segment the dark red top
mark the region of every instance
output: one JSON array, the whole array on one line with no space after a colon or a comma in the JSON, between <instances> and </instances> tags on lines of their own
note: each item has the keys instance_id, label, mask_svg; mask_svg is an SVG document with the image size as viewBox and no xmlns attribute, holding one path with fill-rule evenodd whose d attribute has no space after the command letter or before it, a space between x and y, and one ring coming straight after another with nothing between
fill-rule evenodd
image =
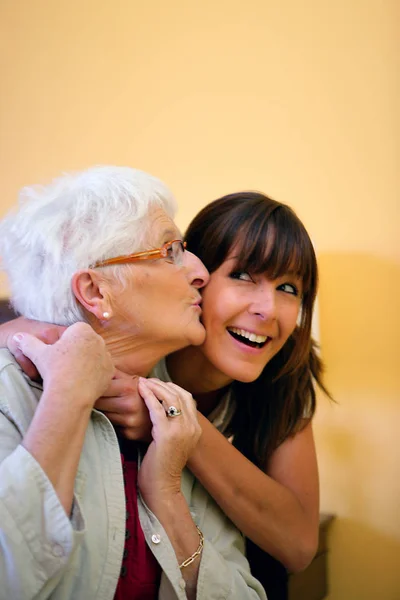
<instances>
[{"instance_id":1,"label":"dark red top","mask_svg":"<svg viewBox=\"0 0 400 600\"><path fill-rule=\"evenodd\" d=\"M137 475L138 471L137 458L137 450L134 442L130 442L128 451L125 447L129 444L124 444L121 456L123 468L127 511L126 518L126 525L125 546L121 571L115 595L113 600L156 600L160 583L161 569L146 542L139 519L137 501Z\"/></svg>"}]
</instances>

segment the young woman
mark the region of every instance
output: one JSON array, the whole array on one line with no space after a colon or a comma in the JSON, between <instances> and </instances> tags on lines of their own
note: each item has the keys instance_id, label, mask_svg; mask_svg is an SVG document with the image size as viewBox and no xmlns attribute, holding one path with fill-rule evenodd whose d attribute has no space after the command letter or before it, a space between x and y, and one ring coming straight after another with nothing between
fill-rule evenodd
<instances>
[{"instance_id":1,"label":"young woman","mask_svg":"<svg viewBox=\"0 0 400 600\"><path fill-rule=\"evenodd\" d=\"M311 339L312 316L318 281L316 258L311 241L302 223L290 208L259 193L247 192L226 196L206 206L190 224L186 235L187 247L200 258L210 272L210 281L202 293L202 320L207 333L204 345L187 347L167 357L166 363L158 366L155 374L162 379L170 379L193 394L197 402L203 433L188 465L226 513L252 542L281 562L291 573L304 569L314 557L318 541L319 507L318 474L311 420L315 410L315 382L327 393L321 379L322 365ZM252 543L249 547L250 558L260 579L265 567ZM152 382L154 392L164 384ZM175 394L183 394L174 386Z\"/></svg>"},{"instance_id":2,"label":"young woman","mask_svg":"<svg viewBox=\"0 0 400 600\"><path fill-rule=\"evenodd\" d=\"M312 243L302 223L289 207L258 193L246 192L222 197L204 208L190 224L186 236L188 248L200 257L210 272L210 281L202 293L203 323L208 334L202 346L185 348L171 355L155 369L154 375L175 384L149 380L149 385L156 395L170 394L171 404L188 390L197 401L202 436L187 464L226 513L251 541L249 545L250 559L257 572L257 547L273 556L292 572L304 569L314 556L317 545L319 513L318 475L311 421L315 408L315 382L325 391L321 378L322 366L311 340L312 311L317 289L317 266ZM137 439L145 437L145 412L130 394L135 394L134 386L115 382L107 395L98 405L117 425L123 426L126 437ZM272 580L263 578L267 591Z\"/></svg>"}]
</instances>

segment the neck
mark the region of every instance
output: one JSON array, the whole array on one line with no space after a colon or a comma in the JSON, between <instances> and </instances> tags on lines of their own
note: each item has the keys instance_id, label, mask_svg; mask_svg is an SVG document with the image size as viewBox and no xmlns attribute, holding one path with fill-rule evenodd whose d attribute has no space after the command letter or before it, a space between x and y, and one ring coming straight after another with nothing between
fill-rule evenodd
<instances>
[{"instance_id":1,"label":"neck","mask_svg":"<svg viewBox=\"0 0 400 600\"><path fill-rule=\"evenodd\" d=\"M212 391L204 393L200 393L196 394L195 398L197 405L198 410L206 417L214 410L228 390L229 386Z\"/></svg>"},{"instance_id":2,"label":"neck","mask_svg":"<svg viewBox=\"0 0 400 600\"><path fill-rule=\"evenodd\" d=\"M217 405L229 386L232 380L215 368L208 360L201 351L201 347L190 346L171 354L166 358L168 371L171 378L176 384L190 392L196 401L200 412L206 415Z\"/></svg>"},{"instance_id":3,"label":"neck","mask_svg":"<svg viewBox=\"0 0 400 600\"><path fill-rule=\"evenodd\" d=\"M104 340L107 348L117 369L129 375L136 375L146 377L155 365L171 348L165 347L160 343L156 344L142 339L137 335L122 336L120 331L112 331L111 328L105 328L97 332Z\"/></svg>"}]
</instances>

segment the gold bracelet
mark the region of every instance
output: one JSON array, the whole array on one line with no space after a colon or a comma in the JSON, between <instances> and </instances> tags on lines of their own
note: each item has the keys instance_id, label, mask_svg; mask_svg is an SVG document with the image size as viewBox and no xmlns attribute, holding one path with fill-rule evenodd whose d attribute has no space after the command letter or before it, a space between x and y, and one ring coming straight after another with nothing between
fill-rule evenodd
<instances>
[{"instance_id":1,"label":"gold bracelet","mask_svg":"<svg viewBox=\"0 0 400 600\"><path fill-rule=\"evenodd\" d=\"M181 569L186 567L193 563L194 561L202 552L204 544L204 536L203 534L197 525L196 524L196 528L198 532L200 540L199 545L196 551L188 558L179 565L180 570Z\"/></svg>"}]
</instances>

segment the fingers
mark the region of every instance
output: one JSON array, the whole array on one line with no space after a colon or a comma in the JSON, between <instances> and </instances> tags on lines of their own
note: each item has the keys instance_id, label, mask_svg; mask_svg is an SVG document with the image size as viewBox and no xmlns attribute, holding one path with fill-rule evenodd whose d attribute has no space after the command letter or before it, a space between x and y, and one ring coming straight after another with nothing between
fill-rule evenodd
<instances>
[{"instance_id":1,"label":"fingers","mask_svg":"<svg viewBox=\"0 0 400 600\"><path fill-rule=\"evenodd\" d=\"M7 339L7 346L10 351L21 368L30 379L40 381L41 378L37 368L33 363L24 353L20 348L17 341L19 335L26 335L30 333L38 339L49 345L56 343L60 338L67 327L44 324L22 318L18 318L15 322L21 324L21 330L27 329L24 333L16 332L16 335L9 335Z\"/></svg>"},{"instance_id":2,"label":"fingers","mask_svg":"<svg viewBox=\"0 0 400 600\"><path fill-rule=\"evenodd\" d=\"M109 419L112 424L119 427L123 427L129 429L133 429L135 425L137 418L133 415L125 415L117 412L113 412L105 410L101 412L103 412L105 416ZM95 407L97 410L97 402Z\"/></svg>"},{"instance_id":3,"label":"fingers","mask_svg":"<svg viewBox=\"0 0 400 600\"><path fill-rule=\"evenodd\" d=\"M152 393L152 401L162 402L163 411L167 411L169 407L173 406L182 412L178 416L170 417L165 414L169 427L180 431L183 437L189 436L198 439L201 434L201 428L198 422L196 406L190 393L187 392L178 386L172 387L171 384L152 379L151 380L139 378L139 389L140 393L145 392Z\"/></svg>"},{"instance_id":4,"label":"fingers","mask_svg":"<svg viewBox=\"0 0 400 600\"><path fill-rule=\"evenodd\" d=\"M157 399L161 402L165 412L167 413L169 408L173 407L180 411L184 412L184 403L181 402L181 398L174 390L170 389L167 385L156 382L145 380L145 383L149 389L153 392ZM186 416L188 413L186 410Z\"/></svg>"},{"instance_id":5,"label":"fingers","mask_svg":"<svg viewBox=\"0 0 400 600\"><path fill-rule=\"evenodd\" d=\"M138 377L128 375L116 369L114 377L110 382L102 397L97 400L95 408L102 411L107 411L125 414L136 413L143 409L143 401L138 391Z\"/></svg>"},{"instance_id":6,"label":"fingers","mask_svg":"<svg viewBox=\"0 0 400 600\"><path fill-rule=\"evenodd\" d=\"M137 415L123 415L119 413L115 413L106 411L102 411L104 415L108 418L113 425L119 429L124 437L130 440L149 442L152 440L151 434L152 424L149 418L146 418L145 422ZM149 414L146 407L147 415Z\"/></svg>"},{"instance_id":7,"label":"fingers","mask_svg":"<svg viewBox=\"0 0 400 600\"><path fill-rule=\"evenodd\" d=\"M139 378L139 391L149 411L150 417L154 426L160 422L168 418L164 409L162 405L159 400L151 389L148 385L146 380L142 378Z\"/></svg>"},{"instance_id":8,"label":"fingers","mask_svg":"<svg viewBox=\"0 0 400 600\"><path fill-rule=\"evenodd\" d=\"M191 394L179 386L170 382L163 382L154 378L145 380L147 384L153 391L159 399L163 401L164 408L167 410L169 406L173 405L177 408L179 408L187 414L193 416L197 415L196 405Z\"/></svg>"},{"instance_id":9,"label":"fingers","mask_svg":"<svg viewBox=\"0 0 400 600\"><path fill-rule=\"evenodd\" d=\"M114 414L125 415L129 412L129 407L126 402L122 399L118 397L112 397L102 396L95 402L94 408L105 413L109 412Z\"/></svg>"},{"instance_id":10,"label":"fingers","mask_svg":"<svg viewBox=\"0 0 400 600\"><path fill-rule=\"evenodd\" d=\"M201 436L201 428L197 419L197 412L194 408L194 404L190 395L179 387L180 393L166 384L156 381L139 378L139 391L149 410L150 418L153 424L152 436L156 446L163 448L163 461L167 456L169 461L173 460L177 467L177 472L181 471ZM171 405L182 411L179 415L173 417L167 416L166 411Z\"/></svg>"},{"instance_id":11,"label":"fingers","mask_svg":"<svg viewBox=\"0 0 400 600\"><path fill-rule=\"evenodd\" d=\"M126 397L122 394L114 397L109 397L105 394L97 400L94 407L98 410L104 412L112 412L127 416L131 414L134 415L147 410L143 404L143 400L136 389L135 398L130 395Z\"/></svg>"},{"instance_id":12,"label":"fingers","mask_svg":"<svg viewBox=\"0 0 400 600\"><path fill-rule=\"evenodd\" d=\"M49 326L44 329L41 333L37 334L37 337L47 344L51 345L57 342L61 337L68 327L63 326Z\"/></svg>"},{"instance_id":13,"label":"fingers","mask_svg":"<svg viewBox=\"0 0 400 600\"><path fill-rule=\"evenodd\" d=\"M131 427L127 427L119 426L119 430L124 438L131 441L139 441L149 443L151 443L152 439L151 432L151 427L144 433L136 428Z\"/></svg>"},{"instance_id":14,"label":"fingers","mask_svg":"<svg viewBox=\"0 0 400 600\"><path fill-rule=\"evenodd\" d=\"M113 425L117 426L124 437L132 440L151 441L151 434L152 424L146 404L139 393L138 386L138 377L129 375L121 371L116 370L114 378L110 383L107 389L101 397L95 403L94 408L103 412L109 419Z\"/></svg>"},{"instance_id":15,"label":"fingers","mask_svg":"<svg viewBox=\"0 0 400 600\"><path fill-rule=\"evenodd\" d=\"M113 378L110 382L109 386L105 391L103 395L104 398L114 398L124 396L127 392L127 386L125 380L122 380Z\"/></svg>"},{"instance_id":16,"label":"fingers","mask_svg":"<svg viewBox=\"0 0 400 600\"><path fill-rule=\"evenodd\" d=\"M16 361L19 365L24 373L32 380L40 381L41 379L40 375L36 367L29 358L28 359L18 347L16 342L12 338L7 342L7 346L9 350L13 355Z\"/></svg>"},{"instance_id":17,"label":"fingers","mask_svg":"<svg viewBox=\"0 0 400 600\"><path fill-rule=\"evenodd\" d=\"M139 395L137 390L138 378L137 376L131 376L126 374L122 372L117 369L115 369L114 377L111 382L104 394L104 397L116 397L129 396L133 399L138 399Z\"/></svg>"},{"instance_id":18,"label":"fingers","mask_svg":"<svg viewBox=\"0 0 400 600\"><path fill-rule=\"evenodd\" d=\"M194 413L197 413L197 404L191 393L172 382L166 382L166 386L167 385L172 389L176 391L185 401L185 402L188 406L188 408L192 409Z\"/></svg>"},{"instance_id":19,"label":"fingers","mask_svg":"<svg viewBox=\"0 0 400 600\"><path fill-rule=\"evenodd\" d=\"M46 348L46 344L32 335L25 333L18 333L13 336L13 339L16 345L18 350L21 352L28 358L36 365L39 358L45 349Z\"/></svg>"}]
</instances>

